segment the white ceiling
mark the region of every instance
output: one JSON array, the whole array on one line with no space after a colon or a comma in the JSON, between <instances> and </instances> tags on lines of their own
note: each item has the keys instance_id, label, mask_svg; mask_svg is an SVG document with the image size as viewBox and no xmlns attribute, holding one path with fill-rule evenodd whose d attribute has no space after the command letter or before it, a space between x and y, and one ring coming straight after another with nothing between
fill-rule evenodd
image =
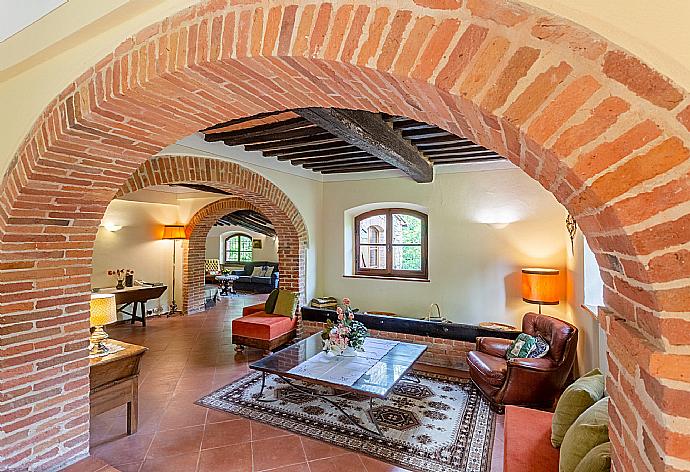
<instances>
[{"instance_id":1,"label":"white ceiling","mask_svg":"<svg viewBox=\"0 0 690 472\"><path fill-rule=\"evenodd\" d=\"M0 42L4 41L10 37L24 29L67 2L69 0L0 0Z\"/></svg>"}]
</instances>

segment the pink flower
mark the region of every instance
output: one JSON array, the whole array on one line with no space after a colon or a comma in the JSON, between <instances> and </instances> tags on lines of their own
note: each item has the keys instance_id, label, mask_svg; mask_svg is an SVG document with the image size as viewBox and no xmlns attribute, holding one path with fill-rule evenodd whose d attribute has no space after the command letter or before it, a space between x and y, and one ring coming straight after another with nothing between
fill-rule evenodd
<instances>
[{"instance_id":1,"label":"pink flower","mask_svg":"<svg viewBox=\"0 0 690 472\"><path fill-rule=\"evenodd\" d=\"M344 305L349 306L351 302L349 298L345 297L344 299L343 297L343 301L342 299Z\"/></svg>"},{"instance_id":2,"label":"pink flower","mask_svg":"<svg viewBox=\"0 0 690 472\"><path fill-rule=\"evenodd\" d=\"M339 312L338 315L338 320L342 321L344 319L344 315L341 310L340 314Z\"/></svg>"},{"instance_id":3,"label":"pink flower","mask_svg":"<svg viewBox=\"0 0 690 472\"><path fill-rule=\"evenodd\" d=\"M338 314L342 314L343 312L342 308L338 306L336 309L336 313Z\"/></svg>"},{"instance_id":4,"label":"pink flower","mask_svg":"<svg viewBox=\"0 0 690 472\"><path fill-rule=\"evenodd\" d=\"M352 313L350 313L348 317L351 321L352 320L354 319L354 314Z\"/></svg>"}]
</instances>

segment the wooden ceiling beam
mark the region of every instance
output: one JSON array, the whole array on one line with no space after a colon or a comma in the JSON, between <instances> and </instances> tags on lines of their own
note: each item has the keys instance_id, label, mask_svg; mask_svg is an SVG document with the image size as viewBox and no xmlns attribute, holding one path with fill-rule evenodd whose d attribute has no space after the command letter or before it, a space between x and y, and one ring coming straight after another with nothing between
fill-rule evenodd
<instances>
[{"instance_id":1,"label":"wooden ceiling beam","mask_svg":"<svg viewBox=\"0 0 690 472\"><path fill-rule=\"evenodd\" d=\"M387 123L380 114L359 111L329 108L305 108L294 110L297 114L353 145L389 164L401 170L416 182L425 183L433 181L433 169L432 165L421 152L406 140Z\"/></svg>"},{"instance_id":2,"label":"wooden ceiling beam","mask_svg":"<svg viewBox=\"0 0 690 472\"><path fill-rule=\"evenodd\" d=\"M460 137L450 134L436 137L420 138L414 138L410 139L411 143L415 146L428 144L449 143L466 142L468 139Z\"/></svg>"},{"instance_id":3,"label":"wooden ceiling beam","mask_svg":"<svg viewBox=\"0 0 690 472\"><path fill-rule=\"evenodd\" d=\"M321 151L326 152L330 150L336 150L349 149L358 150L358 148L350 145L346 142L341 140L337 140L339 141L323 144L317 144L303 145L290 148L262 151L264 156L273 156L282 155L282 156L315 151L319 152Z\"/></svg>"},{"instance_id":4,"label":"wooden ceiling beam","mask_svg":"<svg viewBox=\"0 0 690 472\"><path fill-rule=\"evenodd\" d=\"M210 186L202 184L180 183L174 184L169 184L170 187L182 187L203 192L214 193L228 196L233 194L229 192Z\"/></svg>"},{"instance_id":5,"label":"wooden ceiling beam","mask_svg":"<svg viewBox=\"0 0 690 472\"><path fill-rule=\"evenodd\" d=\"M365 156L369 156L369 154L355 147L350 147L346 148L340 148L336 150L315 151L298 153L293 153L280 155L276 156L279 161L292 161L307 158L336 156L357 155L361 157Z\"/></svg>"},{"instance_id":6,"label":"wooden ceiling beam","mask_svg":"<svg viewBox=\"0 0 690 472\"><path fill-rule=\"evenodd\" d=\"M381 164L349 167L329 169L319 171L320 173L325 174L353 173L374 171L381 170L387 170L396 169L395 167L387 163L381 162Z\"/></svg>"},{"instance_id":7,"label":"wooden ceiling beam","mask_svg":"<svg viewBox=\"0 0 690 472\"><path fill-rule=\"evenodd\" d=\"M250 138L262 136L268 133L277 133L282 131L286 131L305 126L312 126L309 122L302 118L292 118L283 121L261 125L251 128L226 132L206 134L204 138L206 142L215 142L235 140L242 138Z\"/></svg>"},{"instance_id":8,"label":"wooden ceiling beam","mask_svg":"<svg viewBox=\"0 0 690 472\"><path fill-rule=\"evenodd\" d=\"M322 133L325 131L314 125L310 125L276 133L267 132L254 136L242 136L232 139L224 140L224 143L229 146L242 145L248 145L261 143L278 142L288 139L298 138L311 136L318 133Z\"/></svg>"},{"instance_id":9,"label":"wooden ceiling beam","mask_svg":"<svg viewBox=\"0 0 690 472\"><path fill-rule=\"evenodd\" d=\"M430 156L430 161L437 162L438 160L449 159L461 158L468 157L480 157L484 156L493 157L497 157L502 159L506 159L492 151L475 151L477 152L457 153L450 153Z\"/></svg>"},{"instance_id":10,"label":"wooden ceiling beam","mask_svg":"<svg viewBox=\"0 0 690 472\"><path fill-rule=\"evenodd\" d=\"M307 163L303 163L302 166L306 169L312 169L317 170L324 167L349 166L354 164L371 163L380 163L381 161L374 157L364 157L366 158L346 159L325 162Z\"/></svg>"},{"instance_id":11,"label":"wooden ceiling beam","mask_svg":"<svg viewBox=\"0 0 690 472\"><path fill-rule=\"evenodd\" d=\"M459 149L461 150L451 149L440 149L428 151L424 151L424 154L429 157L440 155L453 154L461 154L471 152L485 151L495 153L495 152L487 149L482 146L475 145L473 146L469 146Z\"/></svg>"},{"instance_id":12,"label":"wooden ceiling beam","mask_svg":"<svg viewBox=\"0 0 690 472\"><path fill-rule=\"evenodd\" d=\"M464 141L455 143L450 142L443 143L427 144L417 145L418 149L424 152L430 151L438 149L460 149L464 147L475 146L477 145L468 139Z\"/></svg>"},{"instance_id":13,"label":"wooden ceiling beam","mask_svg":"<svg viewBox=\"0 0 690 472\"><path fill-rule=\"evenodd\" d=\"M269 112L261 113L254 115L246 117L235 119L217 124L207 128L201 130L202 133L206 133L210 131L240 124L250 122L256 120L265 118L287 112L283 111L276 111L274 112Z\"/></svg>"},{"instance_id":14,"label":"wooden ceiling beam","mask_svg":"<svg viewBox=\"0 0 690 472\"><path fill-rule=\"evenodd\" d=\"M488 162L493 161L506 160L498 155L493 157L483 157L467 158L449 159L445 159L434 161L434 165L439 165L459 163L469 163Z\"/></svg>"},{"instance_id":15,"label":"wooden ceiling beam","mask_svg":"<svg viewBox=\"0 0 690 472\"><path fill-rule=\"evenodd\" d=\"M451 134L444 130L434 127L426 128L415 129L402 131L402 136L407 139L419 138L436 137L446 136Z\"/></svg>"},{"instance_id":16,"label":"wooden ceiling beam","mask_svg":"<svg viewBox=\"0 0 690 472\"><path fill-rule=\"evenodd\" d=\"M333 143L338 141L343 142L340 138L334 136L326 132L320 133L311 133L309 136L292 139L284 139L276 141L265 142L249 145L245 145L245 150L250 151L268 151L296 147L301 145Z\"/></svg>"},{"instance_id":17,"label":"wooden ceiling beam","mask_svg":"<svg viewBox=\"0 0 690 472\"><path fill-rule=\"evenodd\" d=\"M343 159L364 158L372 158L369 154L362 151L352 153L336 154L331 154L323 156L292 159L289 161L294 165L301 165L302 163L317 162L328 162L335 161Z\"/></svg>"},{"instance_id":18,"label":"wooden ceiling beam","mask_svg":"<svg viewBox=\"0 0 690 472\"><path fill-rule=\"evenodd\" d=\"M232 225L238 226L272 237L276 235L275 230L271 228L253 223L243 218L233 216L233 214L228 214L221 218L223 221L228 222Z\"/></svg>"}]
</instances>

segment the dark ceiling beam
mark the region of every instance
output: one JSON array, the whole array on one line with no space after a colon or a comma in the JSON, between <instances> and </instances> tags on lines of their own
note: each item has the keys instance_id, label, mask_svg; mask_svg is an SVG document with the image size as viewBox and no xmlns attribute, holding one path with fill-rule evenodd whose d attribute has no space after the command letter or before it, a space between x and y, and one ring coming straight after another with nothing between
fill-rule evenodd
<instances>
[{"instance_id":1,"label":"dark ceiling beam","mask_svg":"<svg viewBox=\"0 0 690 472\"><path fill-rule=\"evenodd\" d=\"M411 143L415 146L420 145L442 143L447 143L464 142L468 139L449 134L448 135L435 137L423 138L414 138L410 139Z\"/></svg>"},{"instance_id":2,"label":"dark ceiling beam","mask_svg":"<svg viewBox=\"0 0 690 472\"><path fill-rule=\"evenodd\" d=\"M179 183L174 184L169 184L169 186L174 187L181 187L188 188L194 190L225 195L232 195L231 193L211 186L201 184Z\"/></svg>"},{"instance_id":3,"label":"dark ceiling beam","mask_svg":"<svg viewBox=\"0 0 690 472\"><path fill-rule=\"evenodd\" d=\"M438 149L460 149L464 147L476 146L476 144L469 140L465 140L465 141L453 143L443 143L429 144L417 145L413 140L413 144L414 144L423 152Z\"/></svg>"},{"instance_id":4,"label":"dark ceiling beam","mask_svg":"<svg viewBox=\"0 0 690 472\"><path fill-rule=\"evenodd\" d=\"M289 130L303 126L310 126L310 123L302 118L292 118L286 120L257 126L255 127L225 132L206 134L204 138L206 142L214 142L227 141L242 138L249 138L264 135L269 132L275 133Z\"/></svg>"},{"instance_id":5,"label":"dark ceiling beam","mask_svg":"<svg viewBox=\"0 0 690 472\"><path fill-rule=\"evenodd\" d=\"M235 119L214 125L210 127L206 128L200 131L203 133L217 129L221 129L226 127L244 123L259 119L265 118L287 112L283 111L278 111L276 112L269 112L261 113L252 116Z\"/></svg>"},{"instance_id":6,"label":"dark ceiling beam","mask_svg":"<svg viewBox=\"0 0 690 472\"><path fill-rule=\"evenodd\" d=\"M429 128L425 128L409 130L402 131L402 136L407 139L421 138L446 136L450 134L444 130L434 127Z\"/></svg>"},{"instance_id":7,"label":"dark ceiling beam","mask_svg":"<svg viewBox=\"0 0 690 472\"><path fill-rule=\"evenodd\" d=\"M291 148L265 151L262 151L264 156L272 156L293 154L297 154L306 152L335 150L350 149L358 150L358 148L351 146L346 142L339 140L335 142L323 144L317 144L303 145Z\"/></svg>"},{"instance_id":8,"label":"dark ceiling beam","mask_svg":"<svg viewBox=\"0 0 690 472\"><path fill-rule=\"evenodd\" d=\"M488 150L482 146L474 145L476 146L470 146L463 148L459 150L451 149L440 149L429 151L424 151L425 155L430 157L438 155L453 154L451 153L461 154L469 152L486 151L493 153L496 152Z\"/></svg>"},{"instance_id":9,"label":"dark ceiling beam","mask_svg":"<svg viewBox=\"0 0 690 472\"><path fill-rule=\"evenodd\" d=\"M305 158L324 157L330 157L328 156L336 157L348 155L368 156L369 154L355 147L350 147L346 148L340 148L336 150L316 151L297 153L277 155L277 159L280 161L285 161L287 160L292 161Z\"/></svg>"},{"instance_id":10,"label":"dark ceiling beam","mask_svg":"<svg viewBox=\"0 0 690 472\"><path fill-rule=\"evenodd\" d=\"M382 162L378 159L373 157L364 157L366 158L346 159L325 162L303 163L302 166L306 169L316 169L324 167L344 166L348 166L353 164L370 163L378 163Z\"/></svg>"},{"instance_id":11,"label":"dark ceiling beam","mask_svg":"<svg viewBox=\"0 0 690 472\"><path fill-rule=\"evenodd\" d=\"M310 125L275 133L271 132L260 133L260 134L253 136L240 136L236 138L224 140L224 143L229 146L258 144L260 143L279 142L288 139L298 138L311 136L318 133L325 133L322 129L312 124Z\"/></svg>"},{"instance_id":12,"label":"dark ceiling beam","mask_svg":"<svg viewBox=\"0 0 690 472\"><path fill-rule=\"evenodd\" d=\"M246 211L240 211L234 212L234 215L243 218L261 225L273 228L273 224L269 220L259 213L248 210Z\"/></svg>"},{"instance_id":13,"label":"dark ceiling beam","mask_svg":"<svg viewBox=\"0 0 690 472\"><path fill-rule=\"evenodd\" d=\"M312 133L308 136L294 139L285 139L277 141L264 142L250 145L245 145L245 150L250 151L266 151L296 147L301 145L316 144L323 144L341 141L343 140L326 132L320 133Z\"/></svg>"},{"instance_id":14,"label":"dark ceiling beam","mask_svg":"<svg viewBox=\"0 0 690 472\"><path fill-rule=\"evenodd\" d=\"M367 158L373 158L369 154L359 151L361 152L338 154L329 154L324 156L316 157L309 157L305 158L291 159L290 162L294 165L300 165L304 163L317 162L329 162L336 161L344 159Z\"/></svg>"},{"instance_id":15,"label":"dark ceiling beam","mask_svg":"<svg viewBox=\"0 0 690 472\"><path fill-rule=\"evenodd\" d=\"M492 151L475 151L477 152L457 153L450 153L438 155L430 156L430 159L434 162L439 161L437 160L469 157L482 157L484 156L504 158Z\"/></svg>"},{"instance_id":16,"label":"dark ceiling beam","mask_svg":"<svg viewBox=\"0 0 690 472\"><path fill-rule=\"evenodd\" d=\"M243 228L263 234L272 237L276 235L275 229L253 223L245 219L240 217L236 217L230 214L221 218L220 220L230 225L243 227Z\"/></svg>"},{"instance_id":17,"label":"dark ceiling beam","mask_svg":"<svg viewBox=\"0 0 690 472\"><path fill-rule=\"evenodd\" d=\"M381 164L362 166L357 166L341 168L328 169L319 171L320 173L325 174L352 173L363 172L375 171L380 170L387 170L396 169L395 167L389 164L381 162Z\"/></svg>"},{"instance_id":18,"label":"dark ceiling beam","mask_svg":"<svg viewBox=\"0 0 690 472\"><path fill-rule=\"evenodd\" d=\"M417 182L425 183L433 181L433 168L431 163L411 144L398 133L378 114L361 111L327 108L305 108L294 110L297 114L337 136L389 164L395 166Z\"/></svg>"},{"instance_id":19,"label":"dark ceiling beam","mask_svg":"<svg viewBox=\"0 0 690 472\"><path fill-rule=\"evenodd\" d=\"M498 156L492 157L483 157L467 158L449 159L445 159L434 161L435 166L436 165L452 164L459 163L474 163L496 161L505 160L505 158Z\"/></svg>"}]
</instances>

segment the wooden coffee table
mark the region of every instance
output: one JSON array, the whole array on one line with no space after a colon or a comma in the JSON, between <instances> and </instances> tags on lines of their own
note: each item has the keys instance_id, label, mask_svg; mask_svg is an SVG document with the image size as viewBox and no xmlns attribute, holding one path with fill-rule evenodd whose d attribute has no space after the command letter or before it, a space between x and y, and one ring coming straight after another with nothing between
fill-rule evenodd
<instances>
[{"instance_id":1,"label":"wooden coffee table","mask_svg":"<svg viewBox=\"0 0 690 472\"><path fill-rule=\"evenodd\" d=\"M355 363L359 362L373 364L360 374L360 370L354 368L348 381L338 381L323 375L318 378L311 376L306 367L315 365L312 361L318 360L322 368L324 363L344 361L338 356L324 355L321 334L317 333L288 347L251 364L249 368L262 372L262 385L256 400L270 402L278 400L263 398L266 376L270 374L276 375L295 389L321 399L338 409L352 424L371 434L383 435L373 415L369 415L375 430L358 423L356 419L331 399L341 397L350 393L355 393L369 398L371 412L375 399L386 399L396 384L405 377L419 384L419 380L410 371L413 365L427 349L427 345L367 338L372 340L372 350L378 346L378 352L385 351L391 343L395 343L382 357L374 356L367 358L367 352L351 357ZM295 383L295 380L305 384L312 384L328 387L332 393L326 393Z\"/></svg>"}]
</instances>

